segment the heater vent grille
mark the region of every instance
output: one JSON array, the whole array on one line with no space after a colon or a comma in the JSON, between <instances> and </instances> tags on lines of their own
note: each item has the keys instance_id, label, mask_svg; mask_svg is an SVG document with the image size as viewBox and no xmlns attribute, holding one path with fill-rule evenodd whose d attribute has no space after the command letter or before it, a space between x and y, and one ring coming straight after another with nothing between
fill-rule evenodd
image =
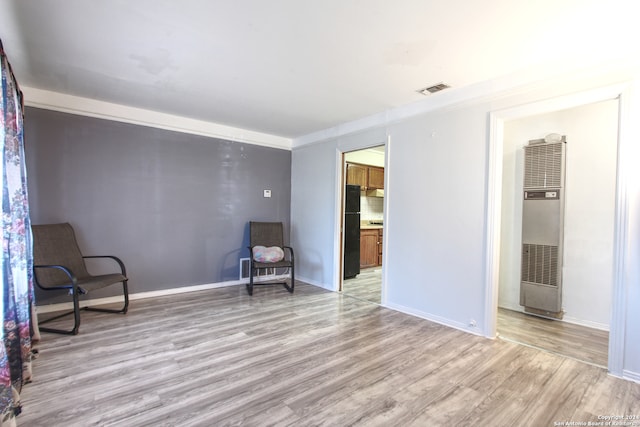
<instances>
[{"instance_id":1,"label":"heater vent grille","mask_svg":"<svg viewBox=\"0 0 640 427\"><path fill-rule=\"evenodd\" d=\"M524 188L560 188L562 185L562 143L554 143L552 144L546 144L525 146L524 173Z\"/></svg>"},{"instance_id":2,"label":"heater vent grille","mask_svg":"<svg viewBox=\"0 0 640 427\"><path fill-rule=\"evenodd\" d=\"M244 279L249 278L250 270L250 259L248 258L242 258L240 259L239 270L239 278L240 280Z\"/></svg>"},{"instance_id":3,"label":"heater vent grille","mask_svg":"<svg viewBox=\"0 0 640 427\"><path fill-rule=\"evenodd\" d=\"M558 246L541 245L531 244L523 244L522 257L521 280L525 282L555 286L558 286Z\"/></svg>"},{"instance_id":4,"label":"heater vent grille","mask_svg":"<svg viewBox=\"0 0 640 427\"><path fill-rule=\"evenodd\" d=\"M240 258L239 263L239 279L241 280L249 278L250 274L250 258ZM271 268L269 269L260 269L254 274L254 278L276 276L276 268Z\"/></svg>"}]
</instances>

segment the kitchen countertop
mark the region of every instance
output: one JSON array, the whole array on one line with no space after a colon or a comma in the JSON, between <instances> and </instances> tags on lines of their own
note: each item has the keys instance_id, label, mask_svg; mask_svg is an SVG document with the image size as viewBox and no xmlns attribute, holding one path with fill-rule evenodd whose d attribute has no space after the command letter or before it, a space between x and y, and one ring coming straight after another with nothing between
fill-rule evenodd
<instances>
[{"instance_id":1,"label":"kitchen countertop","mask_svg":"<svg viewBox=\"0 0 640 427\"><path fill-rule=\"evenodd\" d=\"M384 225L380 224L371 224L367 221L361 221L360 229L362 230L371 229L382 229Z\"/></svg>"}]
</instances>

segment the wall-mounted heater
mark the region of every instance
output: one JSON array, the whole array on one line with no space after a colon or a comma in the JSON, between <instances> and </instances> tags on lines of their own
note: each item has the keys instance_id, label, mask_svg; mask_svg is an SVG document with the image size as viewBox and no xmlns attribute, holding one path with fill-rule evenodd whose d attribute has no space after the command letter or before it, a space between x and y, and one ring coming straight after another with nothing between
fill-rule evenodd
<instances>
[{"instance_id":1,"label":"wall-mounted heater","mask_svg":"<svg viewBox=\"0 0 640 427\"><path fill-rule=\"evenodd\" d=\"M543 139L530 141L524 148L524 182L523 201L520 305L524 306L526 312L541 316L561 319L563 315L562 308L562 270L565 185L566 137L554 133Z\"/></svg>"}]
</instances>

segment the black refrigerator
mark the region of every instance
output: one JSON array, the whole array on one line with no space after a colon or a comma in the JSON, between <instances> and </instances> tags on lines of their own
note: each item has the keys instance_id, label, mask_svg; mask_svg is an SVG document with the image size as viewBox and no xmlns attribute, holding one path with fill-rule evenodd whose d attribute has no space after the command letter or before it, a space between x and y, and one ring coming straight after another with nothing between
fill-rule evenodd
<instances>
[{"instance_id":1,"label":"black refrigerator","mask_svg":"<svg viewBox=\"0 0 640 427\"><path fill-rule=\"evenodd\" d=\"M345 279L354 277L360 273L360 186L356 185L346 185L345 196L344 235L344 257L343 266Z\"/></svg>"}]
</instances>

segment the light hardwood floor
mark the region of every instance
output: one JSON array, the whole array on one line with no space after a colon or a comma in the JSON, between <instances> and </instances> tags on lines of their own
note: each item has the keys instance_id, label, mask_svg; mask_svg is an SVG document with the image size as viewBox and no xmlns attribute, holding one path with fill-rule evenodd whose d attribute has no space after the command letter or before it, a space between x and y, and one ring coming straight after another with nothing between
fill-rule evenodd
<instances>
[{"instance_id":1,"label":"light hardwood floor","mask_svg":"<svg viewBox=\"0 0 640 427\"><path fill-rule=\"evenodd\" d=\"M382 267L374 267L372 268L362 269L360 273L355 278L345 279L343 281L343 293L353 297L379 304L381 303L381 297Z\"/></svg>"},{"instance_id":2,"label":"light hardwood floor","mask_svg":"<svg viewBox=\"0 0 640 427\"><path fill-rule=\"evenodd\" d=\"M21 426L264 426L268 425L287 426L553 426L555 422L596 422L598 415L640 415L640 384L610 377L604 369L517 344L475 336L338 293L299 283L293 295L280 287L258 287L250 298L242 285L160 298L132 301L131 310L126 316L84 311L79 336L43 334L39 358L34 361L34 381L22 390L23 412L17 420Z\"/></svg>"},{"instance_id":3,"label":"light hardwood floor","mask_svg":"<svg viewBox=\"0 0 640 427\"><path fill-rule=\"evenodd\" d=\"M547 319L505 309L499 307L498 314L498 333L502 338L529 345L569 357L606 367L608 359L608 332L596 329L560 321Z\"/></svg>"},{"instance_id":4,"label":"light hardwood floor","mask_svg":"<svg viewBox=\"0 0 640 427\"><path fill-rule=\"evenodd\" d=\"M574 358L606 368L608 357L608 332L565 322L542 318L515 311L499 308L497 317L499 338L535 347L561 355ZM343 293L349 296L378 304L381 304L381 266L362 270L356 278L347 279L343 281Z\"/></svg>"}]
</instances>

